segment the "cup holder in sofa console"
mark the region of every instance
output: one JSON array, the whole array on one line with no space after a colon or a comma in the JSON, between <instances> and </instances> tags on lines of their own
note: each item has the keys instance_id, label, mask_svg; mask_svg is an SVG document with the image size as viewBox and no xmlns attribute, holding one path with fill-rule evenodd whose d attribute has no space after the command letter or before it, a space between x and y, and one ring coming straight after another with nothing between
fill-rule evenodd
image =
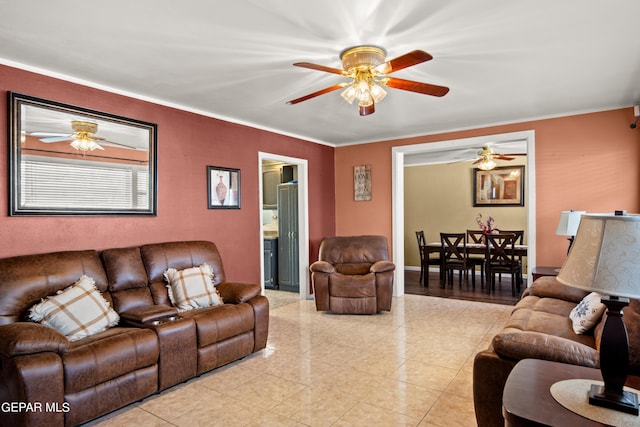
<instances>
[{"instance_id":1,"label":"cup holder in sofa console","mask_svg":"<svg viewBox=\"0 0 640 427\"><path fill-rule=\"evenodd\" d=\"M182 319L182 317L175 315L177 316L172 316L166 317L159 319L153 320L146 323L155 326L167 323L173 322L177 320Z\"/></svg>"}]
</instances>

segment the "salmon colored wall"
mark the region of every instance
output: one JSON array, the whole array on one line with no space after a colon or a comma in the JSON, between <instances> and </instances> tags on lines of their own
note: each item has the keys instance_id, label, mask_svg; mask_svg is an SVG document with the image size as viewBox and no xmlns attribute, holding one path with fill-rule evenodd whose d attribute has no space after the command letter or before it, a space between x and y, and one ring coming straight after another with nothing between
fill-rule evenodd
<instances>
[{"instance_id":1,"label":"salmon colored wall","mask_svg":"<svg viewBox=\"0 0 640 427\"><path fill-rule=\"evenodd\" d=\"M536 215L537 265L561 265L565 258L568 243L565 237L555 236L560 211L571 209L593 212L612 212L617 209L625 209L630 213L640 212L640 129L629 129L634 117L631 108L548 119L412 138L336 148L336 231L337 235L360 234L384 234L392 241L391 147L529 130L535 130L536 182ZM372 202L353 202L353 165L372 164Z\"/></svg>"},{"instance_id":2,"label":"salmon colored wall","mask_svg":"<svg viewBox=\"0 0 640 427\"><path fill-rule=\"evenodd\" d=\"M62 250L95 249L130 246L156 242L195 239L213 240L220 250L228 280L260 282L260 206L258 198L258 151L308 160L310 261L316 260L319 243L323 236L335 234L334 149L329 147L203 116L5 66L0 66L0 97L6 97L8 90L158 124L158 216L151 217L8 217L8 189L6 177L0 184L0 207L0 257ZM206 165L237 168L241 169L241 210L207 210ZM7 101L0 103L1 130L0 176L7 177Z\"/></svg>"}]
</instances>

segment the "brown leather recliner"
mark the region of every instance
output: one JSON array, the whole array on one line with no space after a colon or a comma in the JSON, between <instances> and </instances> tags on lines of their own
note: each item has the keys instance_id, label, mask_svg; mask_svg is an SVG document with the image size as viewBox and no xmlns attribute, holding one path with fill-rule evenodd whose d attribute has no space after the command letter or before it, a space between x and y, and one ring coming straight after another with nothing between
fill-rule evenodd
<instances>
[{"instance_id":1,"label":"brown leather recliner","mask_svg":"<svg viewBox=\"0 0 640 427\"><path fill-rule=\"evenodd\" d=\"M393 278L395 266L389 259L388 243L385 236L338 236L324 238L319 248L319 260L313 263L310 268L317 310L345 314L374 314L380 311L390 311L393 291Z\"/></svg>"}]
</instances>

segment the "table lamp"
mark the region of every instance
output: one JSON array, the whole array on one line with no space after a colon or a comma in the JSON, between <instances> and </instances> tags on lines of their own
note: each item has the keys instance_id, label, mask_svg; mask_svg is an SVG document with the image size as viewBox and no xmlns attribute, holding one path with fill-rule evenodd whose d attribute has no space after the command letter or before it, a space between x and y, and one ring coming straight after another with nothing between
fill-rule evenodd
<instances>
[{"instance_id":1,"label":"table lamp","mask_svg":"<svg viewBox=\"0 0 640 427\"><path fill-rule=\"evenodd\" d=\"M567 211L562 211L555 234L563 236L568 236L569 244L567 253L571 252L571 249L580 221L581 216L587 212L585 211L578 211L571 210Z\"/></svg>"},{"instance_id":2,"label":"table lamp","mask_svg":"<svg viewBox=\"0 0 640 427\"><path fill-rule=\"evenodd\" d=\"M590 292L596 292L602 295L601 301L607 308L606 319L602 333L600 348L600 367L605 386L592 383L589 397L590 404L628 413L638 415L638 394L623 390L629 367L629 352L627 332L622 317L622 309L629 304L628 298L640 298L640 215L582 215L573 246L557 277L558 282Z\"/></svg>"}]
</instances>

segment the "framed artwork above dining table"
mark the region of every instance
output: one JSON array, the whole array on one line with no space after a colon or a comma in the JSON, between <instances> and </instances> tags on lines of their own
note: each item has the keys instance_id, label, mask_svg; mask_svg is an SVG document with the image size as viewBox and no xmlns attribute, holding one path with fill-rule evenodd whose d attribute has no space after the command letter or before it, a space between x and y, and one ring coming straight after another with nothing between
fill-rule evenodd
<instances>
[{"instance_id":1,"label":"framed artwork above dining table","mask_svg":"<svg viewBox=\"0 0 640 427\"><path fill-rule=\"evenodd\" d=\"M482 170L475 167L473 171L473 207L490 206L524 206L524 166L519 165L517 166L497 167L491 170Z\"/></svg>"}]
</instances>

